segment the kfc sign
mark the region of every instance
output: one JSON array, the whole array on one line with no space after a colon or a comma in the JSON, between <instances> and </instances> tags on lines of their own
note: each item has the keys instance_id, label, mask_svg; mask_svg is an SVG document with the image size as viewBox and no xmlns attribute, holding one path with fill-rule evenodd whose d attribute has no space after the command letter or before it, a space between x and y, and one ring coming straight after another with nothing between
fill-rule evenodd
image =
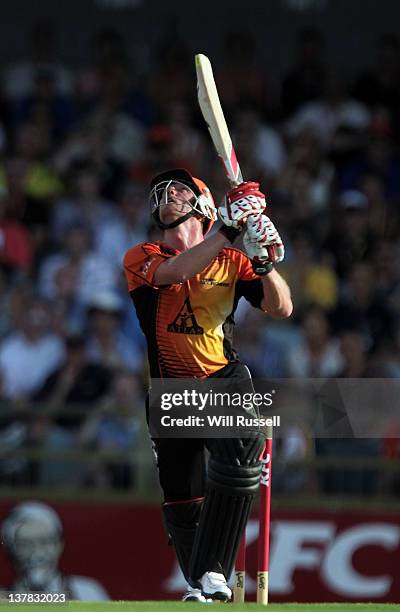
<instances>
[{"instance_id":1,"label":"kfc sign","mask_svg":"<svg viewBox=\"0 0 400 612\"><path fill-rule=\"evenodd\" d=\"M324 602L343 601L400 602L400 582L396 576L400 563L400 518L395 514L367 511L363 513L303 510L272 510L270 570L270 599L275 602ZM59 572L72 584L82 584L91 589L89 596L87 588L77 598L127 600L153 600L180 599L186 585L175 559L173 548L168 546L159 505L123 503L48 502L61 524L64 550L59 561ZM254 600L256 587L258 522L254 515L249 522L247 530L247 566L246 585L247 597ZM0 592L18 580L13 563L14 555L7 554L7 546L0 546ZM7 520L16 505L14 500L1 500L0 505L0 527L7 536ZM96 586L96 597L92 591Z\"/></svg>"},{"instance_id":2,"label":"kfc sign","mask_svg":"<svg viewBox=\"0 0 400 612\"><path fill-rule=\"evenodd\" d=\"M274 526L271 555L271 594L290 595L294 593L296 586L294 578L297 570L319 573L321 580L331 592L345 598L360 599L375 599L385 597L390 591L394 578L389 565L371 576L371 566L365 566L365 570L359 569L353 562L356 553L364 548L377 547L388 553L399 552L400 536L400 529L399 525L378 522L355 525L339 533L335 521L277 521Z\"/></svg>"},{"instance_id":3,"label":"kfc sign","mask_svg":"<svg viewBox=\"0 0 400 612\"><path fill-rule=\"evenodd\" d=\"M360 524L353 524L342 531L335 520L301 520L289 519L275 521L272 525L270 567L270 593L272 600L290 601L363 600L386 600L393 585L395 568L400 560L400 524L384 522L367 522ZM256 590L255 571L255 545L258 535L258 522L254 519L249 522L247 529L247 556L250 560L246 577L246 592L254 594ZM172 592L183 590L185 583L178 566L175 565L173 572L164 585L167 591ZM382 562L376 563L377 557Z\"/></svg>"}]
</instances>

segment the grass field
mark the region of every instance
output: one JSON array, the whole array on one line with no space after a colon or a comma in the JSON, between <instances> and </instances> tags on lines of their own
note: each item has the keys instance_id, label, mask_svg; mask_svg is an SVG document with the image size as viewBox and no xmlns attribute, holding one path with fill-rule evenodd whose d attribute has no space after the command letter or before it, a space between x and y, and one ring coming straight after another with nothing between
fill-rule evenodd
<instances>
[{"instance_id":1,"label":"grass field","mask_svg":"<svg viewBox=\"0 0 400 612\"><path fill-rule=\"evenodd\" d=\"M232 612L238 612L262 610L266 612L393 612L400 609L400 604L377 604L373 603L367 604L363 603L357 604L338 603L304 604L297 603L289 604L270 604L266 607L252 603L240 604L205 604L159 601L143 601L139 602L109 602L99 603L77 602L69 602L65 604L10 604L5 602L0 605L17 608L19 612L32 612L32 608L36 607L47 611L54 610L61 612L62 608L68 608L68 612L145 612L178 611L182 612L195 609L200 609L204 606L213 606L219 609L221 605L233 606Z\"/></svg>"}]
</instances>

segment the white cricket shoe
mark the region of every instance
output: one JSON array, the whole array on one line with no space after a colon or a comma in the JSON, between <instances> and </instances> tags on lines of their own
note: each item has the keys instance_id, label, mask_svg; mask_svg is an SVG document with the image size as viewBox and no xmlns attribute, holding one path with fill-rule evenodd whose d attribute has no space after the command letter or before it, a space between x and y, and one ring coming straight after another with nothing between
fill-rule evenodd
<instances>
[{"instance_id":1,"label":"white cricket shoe","mask_svg":"<svg viewBox=\"0 0 400 612\"><path fill-rule=\"evenodd\" d=\"M199 581L202 587L202 593L205 598L210 598L214 600L227 601L231 600L232 596L232 592L228 585L224 576L222 573L212 572L206 572L200 579Z\"/></svg>"},{"instance_id":2,"label":"white cricket shoe","mask_svg":"<svg viewBox=\"0 0 400 612\"><path fill-rule=\"evenodd\" d=\"M192 587L188 584L187 590L183 596L182 599L183 602L191 602L210 603L202 593L201 589Z\"/></svg>"}]
</instances>

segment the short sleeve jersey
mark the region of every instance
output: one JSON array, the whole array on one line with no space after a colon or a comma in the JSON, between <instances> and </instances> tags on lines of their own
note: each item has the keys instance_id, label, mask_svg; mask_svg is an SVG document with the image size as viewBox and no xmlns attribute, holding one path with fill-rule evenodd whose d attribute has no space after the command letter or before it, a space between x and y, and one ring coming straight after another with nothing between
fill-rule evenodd
<instances>
[{"instance_id":1,"label":"short sleeve jersey","mask_svg":"<svg viewBox=\"0 0 400 612\"><path fill-rule=\"evenodd\" d=\"M234 313L240 297L244 296L254 307L260 307L263 296L262 280L253 273L250 261L246 255L234 248L223 248L202 272L183 283L157 287L154 281L154 275L159 265L167 259L180 253L160 242L140 244L130 249L124 257L124 269L128 285L128 290L134 303L140 324L147 341L151 377L161 378L168 377L205 378L233 361L238 361L238 356L232 345L234 322Z\"/></svg>"}]
</instances>

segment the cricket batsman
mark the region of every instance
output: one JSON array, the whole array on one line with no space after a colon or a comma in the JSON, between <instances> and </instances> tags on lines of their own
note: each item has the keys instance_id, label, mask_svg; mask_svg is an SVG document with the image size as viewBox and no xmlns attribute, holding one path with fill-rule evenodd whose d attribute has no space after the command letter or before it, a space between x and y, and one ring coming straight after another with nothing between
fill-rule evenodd
<instances>
[{"instance_id":1,"label":"cricket batsman","mask_svg":"<svg viewBox=\"0 0 400 612\"><path fill-rule=\"evenodd\" d=\"M184 169L173 169L156 176L151 183L150 201L152 216L164 233L163 241L136 245L125 254L124 267L130 293L143 331L147 340L151 378L226 378L252 390L250 373L233 348L234 313L240 298L244 297L252 306L275 318L288 318L293 310L289 287L273 266L284 258L284 246L275 225L264 213L266 202L257 182L244 182L229 191L218 210L207 186ZM231 600L232 593L227 583L233 568L241 536L246 524L252 501L258 490L261 467L260 459L266 439L261 431L250 437L232 439L153 439L159 476L164 498L162 507L166 528L188 585L183 601ZM242 231L246 254L231 246ZM223 226L212 235L206 236L218 217ZM206 467L206 448L210 452Z\"/></svg>"}]
</instances>

